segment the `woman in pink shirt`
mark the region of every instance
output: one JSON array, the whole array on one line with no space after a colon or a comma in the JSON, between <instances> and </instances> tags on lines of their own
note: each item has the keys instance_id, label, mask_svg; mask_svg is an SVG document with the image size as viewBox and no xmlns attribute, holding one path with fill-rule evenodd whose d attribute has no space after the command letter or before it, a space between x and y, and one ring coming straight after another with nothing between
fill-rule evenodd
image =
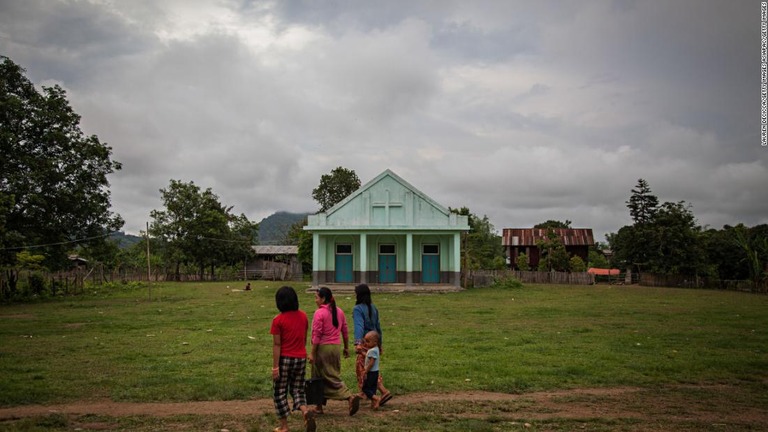
<instances>
[{"instance_id":1,"label":"woman in pink shirt","mask_svg":"<svg viewBox=\"0 0 768 432\"><path fill-rule=\"evenodd\" d=\"M344 313L337 305L330 289L322 286L315 294L315 301L318 307L314 314L312 321L312 348L308 359L312 365L312 378L322 377L324 381L324 399L347 400L349 404L349 415L353 415L358 411L361 397L357 394L353 394L341 379L341 344L342 338L344 344L343 353L345 358L349 358L348 339L348 328ZM322 414L322 405L317 405L317 412Z\"/></svg>"}]
</instances>

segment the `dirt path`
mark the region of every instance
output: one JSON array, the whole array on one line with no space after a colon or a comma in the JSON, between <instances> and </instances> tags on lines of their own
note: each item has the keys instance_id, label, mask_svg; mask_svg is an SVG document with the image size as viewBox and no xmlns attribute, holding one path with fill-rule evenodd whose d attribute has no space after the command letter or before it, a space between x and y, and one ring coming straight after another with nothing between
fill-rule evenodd
<instances>
[{"instance_id":1,"label":"dirt path","mask_svg":"<svg viewBox=\"0 0 768 432\"><path fill-rule=\"evenodd\" d=\"M519 395L485 392L411 394L397 396L378 412L367 412L363 415L378 417L400 416L411 411L424 410L437 411L444 410L443 415L456 418L487 418L491 411L497 416L534 421L557 419L632 419L670 426L669 430L684 430L672 426L685 423L707 424L713 427L739 425L736 429L728 427L724 430L760 430L768 427L768 408L755 404L743 404L745 394L737 386L679 386L653 390L627 387L615 388L582 389L529 393ZM100 415L114 418L136 416L165 417L183 415L209 415L248 416L274 413L271 399L256 399L245 401L220 401L169 403L131 403L104 401L88 401L46 406L37 405L0 408L0 421L7 422L25 418L59 414L71 417L90 415ZM338 422L344 422L346 404L330 402L324 415ZM81 424L80 430L101 429L93 425Z\"/></svg>"}]
</instances>

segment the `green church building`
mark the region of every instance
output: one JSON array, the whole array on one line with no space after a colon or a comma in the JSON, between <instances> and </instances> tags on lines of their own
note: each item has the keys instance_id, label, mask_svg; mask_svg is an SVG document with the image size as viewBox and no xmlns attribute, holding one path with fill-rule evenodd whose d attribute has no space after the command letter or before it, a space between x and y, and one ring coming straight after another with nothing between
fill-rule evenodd
<instances>
[{"instance_id":1,"label":"green church building","mask_svg":"<svg viewBox=\"0 0 768 432\"><path fill-rule=\"evenodd\" d=\"M417 285L441 285L460 286L461 233L469 231L468 217L453 213L414 187L390 170L386 170L327 211L309 216L305 229L313 234L313 264L312 283L314 287L326 284L353 284L364 283L380 285L401 284L407 287Z\"/></svg>"}]
</instances>

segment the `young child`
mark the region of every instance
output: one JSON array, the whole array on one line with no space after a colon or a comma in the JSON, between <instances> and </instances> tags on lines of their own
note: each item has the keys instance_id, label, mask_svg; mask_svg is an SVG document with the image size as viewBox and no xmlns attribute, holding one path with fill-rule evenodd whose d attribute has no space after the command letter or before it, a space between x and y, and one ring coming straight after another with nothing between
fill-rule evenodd
<instances>
[{"instance_id":1,"label":"young child","mask_svg":"<svg viewBox=\"0 0 768 432\"><path fill-rule=\"evenodd\" d=\"M274 386L274 405L281 425L274 432L288 432L288 416L291 412L287 396L290 391L294 403L293 410L302 410L306 431L311 432L316 431L315 412L307 406L305 390L305 379L307 356L306 346L308 326L308 318L304 311L299 310L298 296L293 288L288 286L283 286L276 293L275 297L277 309L281 312L272 321L270 332L273 336L273 360L272 375Z\"/></svg>"},{"instance_id":2,"label":"young child","mask_svg":"<svg viewBox=\"0 0 768 432\"><path fill-rule=\"evenodd\" d=\"M381 398L376 395L378 383L380 356L380 346L379 348L380 339L379 334L374 330L367 332L363 340L363 346L367 349L364 369L365 377L362 388L363 395L372 401L371 406L375 411L379 408Z\"/></svg>"}]
</instances>

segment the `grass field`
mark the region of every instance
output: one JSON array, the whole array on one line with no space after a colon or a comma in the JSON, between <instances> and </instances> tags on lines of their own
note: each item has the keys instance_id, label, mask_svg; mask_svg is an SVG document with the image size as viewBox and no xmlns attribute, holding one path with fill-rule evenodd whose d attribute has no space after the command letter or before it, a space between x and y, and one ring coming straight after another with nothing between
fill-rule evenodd
<instances>
[{"instance_id":1,"label":"grass field","mask_svg":"<svg viewBox=\"0 0 768 432\"><path fill-rule=\"evenodd\" d=\"M388 387L397 395L481 391L520 394L569 389L631 387L654 389L685 385L728 385L744 389L736 405L757 408L768 406L768 296L731 292L610 286L556 286L528 285L520 289L475 289L453 294L374 294L384 328L382 371ZM241 282L153 284L150 301L148 286L93 287L83 296L40 303L0 306L0 407L99 400L142 402L246 400L271 397L271 336L267 333L275 310L274 295L278 282L259 282L251 292L243 292ZM466 416L472 425L463 429L414 427L420 420L409 419L405 425L387 424L385 430L503 430L495 416ZM4 423L8 430L68 430L67 422L49 419ZM305 283L296 285L302 307L310 316L315 306ZM341 294L336 299L350 321L355 296ZM343 362L345 381L353 386L353 359ZM252 430L272 423L272 412L253 420ZM153 424L135 420L135 426L119 426L126 430L154 430ZM211 418L199 418L200 430L219 430L207 424ZM342 426L337 430L359 430Z\"/></svg>"}]
</instances>

